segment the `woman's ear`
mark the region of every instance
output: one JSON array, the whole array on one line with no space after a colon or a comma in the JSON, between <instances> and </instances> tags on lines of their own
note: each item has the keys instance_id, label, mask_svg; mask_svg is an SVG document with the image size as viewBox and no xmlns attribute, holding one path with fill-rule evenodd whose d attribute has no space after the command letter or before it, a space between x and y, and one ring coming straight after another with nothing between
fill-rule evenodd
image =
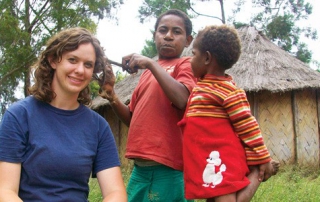
<instances>
[{"instance_id":1,"label":"woman's ear","mask_svg":"<svg viewBox=\"0 0 320 202\"><path fill-rule=\"evenodd\" d=\"M213 58L210 52L208 51L206 51L205 54L205 65L206 65L210 64Z\"/></svg>"},{"instance_id":2,"label":"woman's ear","mask_svg":"<svg viewBox=\"0 0 320 202\"><path fill-rule=\"evenodd\" d=\"M47 59L50 65L53 69L56 69L56 62L54 61L52 56L49 56Z\"/></svg>"}]
</instances>

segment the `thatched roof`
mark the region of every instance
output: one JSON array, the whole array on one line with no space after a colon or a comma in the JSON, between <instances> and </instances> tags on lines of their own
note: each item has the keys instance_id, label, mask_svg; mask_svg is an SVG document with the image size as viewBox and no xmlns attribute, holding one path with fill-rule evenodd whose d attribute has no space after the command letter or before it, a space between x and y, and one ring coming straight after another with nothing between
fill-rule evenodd
<instances>
[{"instance_id":1,"label":"thatched roof","mask_svg":"<svg viewBox=\"0 0 320 202\"><path fill-rule=\"evenodd\" d=\"M248 92L251 91L255 92L263 90L274 92L283 92L296 89L311 88L320 88L320 73L312 69L308 66L274 44L264 35L253 27L243 27L238 30L242 44L242 53L238 62L226 73L232 75L237 85L238 86ZM137 74L128 76L122 81L117 83L115 89L119 98L123 102L128 102L131 98L132 93L139 80L142 71L139 71ZM102 105L103 105L109 102L99 97L93 101L91 108L95 109ZM182 56L192 55L191 52L192 45L183 52Z\"/></svg>"},{"instance_id":2,"label":"thatched roof","mask_svg":"<svg viewBox=\"0 0 320 202\"><path fill-rule=\"evenodd\" d=\"M228 74L232 75L237 85L238 86L248 92L251 91L258 92L256 91L267 90L273 92L283 92L295 89L312 88L320 88L320 73L312 69L304 63L292 56L287 52L283 50L273 43L264 35L253 27L243 27L238 30L242 44L242 53L237 63L232 68L227 71ZM191 46L182 54L187 55L191 55Z\"/></svg>"}]
</instances>

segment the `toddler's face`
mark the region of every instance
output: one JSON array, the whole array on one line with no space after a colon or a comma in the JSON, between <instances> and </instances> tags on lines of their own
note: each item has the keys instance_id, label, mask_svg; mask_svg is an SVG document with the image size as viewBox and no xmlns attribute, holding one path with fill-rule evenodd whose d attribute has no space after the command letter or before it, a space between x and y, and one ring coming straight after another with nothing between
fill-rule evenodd
<instances>
[{"instance_id":1,"label":"toddler's face","mask_svg":"<svg viewBox=\"0 0 320 202\"><path fill-rule=\"evenodd\" d=\"M197 37L194 42L193 45L192 53L193 55L191 59L191 65L194 76L197 78L203 77L206 73L207 75L207 71L205 63L207 58L205 53L202 53L199 49L199 37Z\"/></svg>"}]
</instances>

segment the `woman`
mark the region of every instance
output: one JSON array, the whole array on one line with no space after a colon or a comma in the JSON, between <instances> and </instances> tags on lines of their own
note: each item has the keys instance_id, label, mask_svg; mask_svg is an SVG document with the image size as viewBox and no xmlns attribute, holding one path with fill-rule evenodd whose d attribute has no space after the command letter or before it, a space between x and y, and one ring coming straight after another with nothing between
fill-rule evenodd
<instances>
[{"instance_id":1,"label":"woman","mask_svg":"<svg viewBox=\"0 0 320 202\"><path fill-rule=\"evenodd\" d=\"M87 201L89 190L88 183L90 175L97 178L100 186L104 201L127 201L125 188L119 167L120 163L113 135L107 122L99 115L84 105L90 103L89 84L93 77L97 78L97 74L102 72L106 65L104 52L98 40L88 30L81 28L72 28L60 32L50 39L35 66L35 83L30 90L31 95L22 100L15 103L4 114L0 127L0 201Z\"/></svg>"}]
</instances>

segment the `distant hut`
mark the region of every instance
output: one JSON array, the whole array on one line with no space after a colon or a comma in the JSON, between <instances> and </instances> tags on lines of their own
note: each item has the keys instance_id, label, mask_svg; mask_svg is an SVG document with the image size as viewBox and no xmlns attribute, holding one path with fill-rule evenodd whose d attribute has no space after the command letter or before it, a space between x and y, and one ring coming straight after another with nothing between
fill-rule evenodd
<instances>
[{"instance_id":1,"label":"distant hut","mask_svg":"<svg viewBox=\"0 0 320 202\"><path fill-rule=\"evenodd\" d=\"M268 39L263 34L252 27L243 27L238 30L242 43L242 53L237 63L228 72L235 80L238 86L246 91L251 106L251 110L259 123L267 146L273 158L279 160L282 164L319 165L320 154L319 153L319 142L320 108L319 104L320 74L277 46ZM120 153L123 158L127 134L127 128L117 119L107 101L97 97L93 102L92 109L97 111L107 119L111 126L118 142ZM129 103L133 90L136 85L141 74L141 70L137 75L130 75L116 85L116 90L121 101ZM184 51L183 55L191 55L191 47ZM126 163L125 159L121 160Z\"/></svg>"}]
</instances>

